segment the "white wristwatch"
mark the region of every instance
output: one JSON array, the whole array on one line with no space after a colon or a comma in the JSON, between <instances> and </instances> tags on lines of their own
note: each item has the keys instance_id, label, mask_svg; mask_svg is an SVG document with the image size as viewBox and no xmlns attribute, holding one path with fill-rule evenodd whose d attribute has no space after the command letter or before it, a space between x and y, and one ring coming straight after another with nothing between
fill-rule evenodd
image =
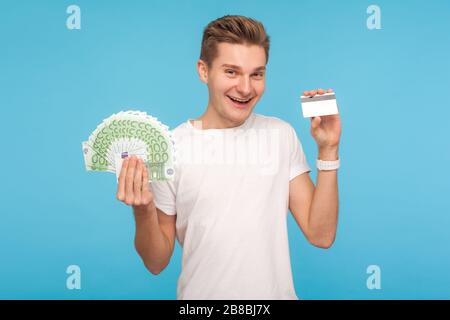
<instances>
[{"instance_id":1,"label":"white wristwatch","mask_svg":"<svg viewBox=\"0 0 450 320\"><path fill-rule=\"evenodd\" d=\"M340 159L332 161L326 161L317 159L316 161L316 165L318 170L323 171L337 170L340 166Z\"/></svg>"}]
</instances>

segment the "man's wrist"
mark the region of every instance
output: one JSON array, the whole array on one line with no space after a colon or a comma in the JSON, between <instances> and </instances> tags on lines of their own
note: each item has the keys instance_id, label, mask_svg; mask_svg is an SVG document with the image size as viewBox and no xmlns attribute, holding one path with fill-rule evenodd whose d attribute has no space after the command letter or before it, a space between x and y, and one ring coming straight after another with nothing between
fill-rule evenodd
<instances>
[{"instance_id":1,"label":"man's wrist","mask_svg":"<svg viewBox=\"0 0 450 320\"><path fill-rule=\"evenodd\" d=\"M319 148L318 155L318 159L320 160L327 161L331 161L338 160L338 148L337 146L335 147L327 147Z\"/></svg>"},{"instance_id":2,"label":"man's wrist","mask_svg":"<svg viewBox=\"0 0 450 320\"><path fill-rule=\"evenodd\" d=\"M136 218L140 218L147 217L156 212L156 207L153 200L147 205L133 206L133 211Z\"/></svg>"}]
</instances>

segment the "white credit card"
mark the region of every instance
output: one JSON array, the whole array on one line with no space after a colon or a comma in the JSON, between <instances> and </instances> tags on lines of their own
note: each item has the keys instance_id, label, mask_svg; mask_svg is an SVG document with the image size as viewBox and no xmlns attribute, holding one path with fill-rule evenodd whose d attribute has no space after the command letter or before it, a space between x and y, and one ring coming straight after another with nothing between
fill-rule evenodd
<instances>
[{"instance_id":1,"label":"white credit card","mask_svg":"<svg viewBox=\"0 0 450 320\"><path fill-rule=\"evenodd\" d=\"M335 93L327 93L320 95L316 95L313 97L305 96L301 96L301 102L302 110L304 118L319 116L338 114L338 110Z\"/></svg>"}]
</instances>

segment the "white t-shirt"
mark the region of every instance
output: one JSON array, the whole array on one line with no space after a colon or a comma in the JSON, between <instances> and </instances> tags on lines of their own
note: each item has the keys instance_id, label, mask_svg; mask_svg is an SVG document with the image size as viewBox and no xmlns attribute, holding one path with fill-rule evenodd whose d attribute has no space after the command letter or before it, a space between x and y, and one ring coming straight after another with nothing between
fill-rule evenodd
<instances>
[{"instance_id":1,"label":"white t-shirt","mask_svg":"<svg viewBox=\"0 0 450 320\"><path fill-rule=\"evenodd\" d=\"M176 236L183 249L181 274L178 280L177 299L297 299L293 284L287 230L287 219L289 199L289 181L299 175L310 170L301 145L295 131L288 123L276 118L253 114L241 126L235 128L202 130L188 120L172 131L177 150L174 182L152 182L156 207L168 215L177 215L176 226Z\"/></svg>"}]
</instances>

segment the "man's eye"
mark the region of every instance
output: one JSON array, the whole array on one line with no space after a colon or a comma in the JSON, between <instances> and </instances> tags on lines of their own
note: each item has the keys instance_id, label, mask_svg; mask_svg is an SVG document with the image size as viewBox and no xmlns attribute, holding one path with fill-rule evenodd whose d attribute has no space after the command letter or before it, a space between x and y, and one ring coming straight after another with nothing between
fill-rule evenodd
<instances>
[{"instance_id":1,"label":"man's eye","mask_svg":"<svg viewBox=\"0 0 450 320\"><path fill-rule=\"evenodd\" d=\"M226 72L225 70L226 74L233 76L237 73L233 70L226 70Z\"/></svg>"},{"instance_id":2,"label":"man's eye","mask_svg":"<svg viewBox=\"0 0 450 320\"><path fill-rule=\"evenodd\" d=\"M260 72L259 73L255 73L254 72L253 77L259 79L263 78L264 74L265 73Z\"/></svg>"}]
</instances>

